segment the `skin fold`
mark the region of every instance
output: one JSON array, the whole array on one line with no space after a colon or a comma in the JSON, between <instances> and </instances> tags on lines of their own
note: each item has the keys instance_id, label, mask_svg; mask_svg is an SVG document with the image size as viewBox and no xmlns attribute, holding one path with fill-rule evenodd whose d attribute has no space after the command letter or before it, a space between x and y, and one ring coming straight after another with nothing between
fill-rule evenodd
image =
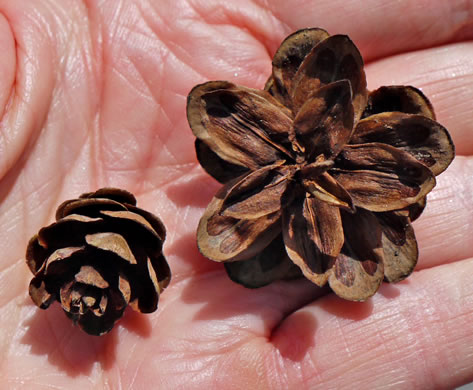
<instances>
[{"instance_id":1,"label":"skin fold","mask_svg":"<svg viewBox=\"0 0 473 390\"><path fill-rule=\"evenodd\" d=\"M76 388L146 389L151 382L157 389L190 388L202 389L353 388L450 389L473 380L473 109L473 0L439 1L319 0L222 2L215 0L136 0L98 1L54 0L0 0L0 112L0 254L0 387L38 389ZM423 216L414 223L421 256L415 272L404 282L382 286L378 294L364 303L347 302L305 281L281 282L253 291L230 282L222 265L204 259L196 249L195 230L203 210L219 186L197 163L192 136L185 117L186 96L194 85L210 80L226 80L253 88L262 88L271 70L271 58L283 38L299 28L318 26L333 34L349 34L364 56L369 90L385 85L412 85L422 89L434 106L438 121L448 129L456 145L457 156L447 171L439 176ZM129 310L112 332L100 338L86 335L66 318L57 303L46 311L39 310L28 297L27 288L31 276L24 259L27 240L43 226L52 222L58 203L104 186L123 187L136 194L139 206L160 216L169 231L164 250L173 272L172 282L162 295L157 312L144 316Z\"/></svg>"}]
</instances>

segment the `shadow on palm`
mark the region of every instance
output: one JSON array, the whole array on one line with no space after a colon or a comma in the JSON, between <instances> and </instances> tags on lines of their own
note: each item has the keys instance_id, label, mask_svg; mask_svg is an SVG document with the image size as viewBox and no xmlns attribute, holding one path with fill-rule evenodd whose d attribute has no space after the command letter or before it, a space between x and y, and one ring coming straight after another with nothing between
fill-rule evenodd
<instances>
[{"instance_id":1,"label":"shadow on palm","mask_svg":"<svg viewBox=\"0 0 473 390\"><path fill-rule=\"evenodd\" d=\"M106 335L99 337L90 336L82 331L71 322L65 315L59 304L53 304L47 312L42 310L33 310L33 314L23 323L27 330L21 340L22 345L31 346L31 354L48 357L48 362L71 377L82 375L89 375L95 364L99 364L102 370L106 371L112 368L115 364L117 356L117 346L120 341L119 328L123 328L142 339L150 338L152 327L149 317L141 315L128 308L117 326ZM34 307L28 303L29 306Z\"/></svg>"}]
</instances>

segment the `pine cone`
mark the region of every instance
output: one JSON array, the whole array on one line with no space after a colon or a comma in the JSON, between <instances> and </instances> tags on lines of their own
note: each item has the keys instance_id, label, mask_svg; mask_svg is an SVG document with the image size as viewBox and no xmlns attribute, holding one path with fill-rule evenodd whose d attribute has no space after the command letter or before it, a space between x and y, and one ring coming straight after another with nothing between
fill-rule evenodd
<instances>
[{"instance_id":1,"label":"pine cone","mask_svg":"<svg viewBox=\"0 0 473 390\"><path fill-rule=\"evenodd\" d=\"M59 301L66 314L86 332L93 335L101 335L111 330L116 322L122 315L128 304L135 310L145 313L151 313L157 309L159 295L169 283L171 275L169 267L162 253L162 246L165 239L165 227L155 215L136 207L136 198L128 191L112 188L104 188L92 193L86 193L75 199L66 201L60 205L56 213L56 222L42 229L30 241L27 248L26 257L27 264L34 275L29 288L30 295L35 304L42 309L47 309L54 300Z\"/></svg>"},{"instance_id":2,"label":"pine cone","mask_svg":"<svg viewBox=\"0 0 473 390\"><path fill-rule=\"evenodd\" d=\"M347 300L364 301L375 293L383 281L398 282L413 272L418 256L418 248L411 222L421 214L428 194L436 184L435 177L445 170L454 158L454 146L448 131L436 121L432 105L421 91L411 86L387 86L368 92L361 53L347 35L331 35L319 28L298 30L286 38L273 57L271 75L262 91L224 81L211 81L194 87L189 94L187 104L188 122L195 136L197 157L204 170L224 185L210 202L199 223L197 241L202 254L212 260L222 262L232 280L252 288L260 287L281 279L297 276L294 266L308 279L320 287L328 283L337 295Z\"/></svg>"}]
</instances>

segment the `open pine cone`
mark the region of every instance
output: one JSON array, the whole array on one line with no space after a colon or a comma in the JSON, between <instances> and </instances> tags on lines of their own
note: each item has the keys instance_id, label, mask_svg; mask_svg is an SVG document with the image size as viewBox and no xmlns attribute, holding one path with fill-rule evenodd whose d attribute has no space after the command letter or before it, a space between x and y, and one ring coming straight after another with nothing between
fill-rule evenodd
<instances>
[{"instance_id":1,"label":"open pine cone","mask_svg":"<svg viewBox=\"0 0 473 390\"><path fill-rule=\"evenodd\" d=\"M436 121L431 104L421 91L411 86L388 86L368 93L361 55L351 40L345 35L330 36L325 30L315 28L298 31L285 39L273 57L273 71L262 91L223 81L211 81L195 87L188 96L187 117L196 139L197 158L204 169L224 185L207 207L198 227L198 246L203 255L215 261L224 262L231 279L249 287L258 287L297 275L296 267L310 280L320 286L327 283L338 296L351 300L365 300L376 292L382 281L395 282L409 276L417 262L418 250L411 222L422 213L427 193L435 186L435 177L446 169L454 157L454 147L447 130Z\"/></svg>"},{"instance_id":2,"label":"open pine cone","mask_svg":"<svg viewBox=\"0 0 473 390\"><path fill-rule=\"evenodd\" d=\"M66 314L86 332L93 335L101 335L111 330L128 305L139 312L150 313L157 309L159 295L169 283L171 275L169 267L162 253L162 247L165 236L165 227L155 215L136 207L136 198L127 191L111 188L104 188L92 193L86 193L75 199L66 201L59 206L56 213L56 222L42 229L29 242L26 254L27 264L34 275L29 290L31 298L38 307L46 310L54 300L59 301Z\"/></svg>"}]
</instances>

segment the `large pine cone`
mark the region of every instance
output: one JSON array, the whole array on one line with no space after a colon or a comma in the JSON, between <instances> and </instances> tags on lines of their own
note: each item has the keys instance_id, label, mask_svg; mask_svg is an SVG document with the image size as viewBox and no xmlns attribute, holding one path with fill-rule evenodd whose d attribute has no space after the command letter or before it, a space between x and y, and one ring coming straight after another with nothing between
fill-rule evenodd
<instances>
[{"instance_id":1,"label":"large pine cone","mask_svg":"<svg viewBox=\"0 0 473 390\"><path fill-rule=\"evenodd\" d=\"M155 215L136 207L136 198L127 191L111 188L104 188L95 192L81 195L79 199L68 200L60 205L56 213L56 222L42 229L29 242L26 255L27 264L35 276L30 283L29 292L34 303L44 310L55 300L59 301L66 314L86 332L93 335L101 335L111 330L116 322L122 315L127 305L140 312L149 313L157 309L159 295L169 283L171 275L169 267L162 253L162 247L165 236L165 227Z\"/></svg>"}]
</instances>

